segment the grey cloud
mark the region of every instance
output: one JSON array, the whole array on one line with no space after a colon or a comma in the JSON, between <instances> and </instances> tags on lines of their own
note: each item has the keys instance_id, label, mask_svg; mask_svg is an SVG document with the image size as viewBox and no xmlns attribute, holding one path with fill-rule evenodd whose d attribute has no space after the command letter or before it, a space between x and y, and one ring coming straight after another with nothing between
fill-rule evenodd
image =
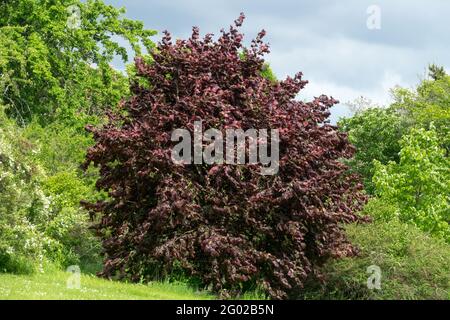
<instances>
[{"instance_id":1,"label":"grey cloud","mask_svg":"<svg viewBox=\"0 0 450 320\"><path fill-rule=\"evenodd\" d=\"M361 95L367 96L380 105L389 102L388 86L401 85L410 87L415 85L424 73L424 69L428 63L437 63L450 68L450 24L447 17L450 12L450 1L442 0L377 0L333 0L300 1L292 0L261 0L257 1L245 0L134 0L130 1L118 0L105 0L113 5L127 7L127 17L144 21L146 27L160 31L167 29L176 37L186 38L190 35L192 26L199 26L202 33L211 32L218 35L220 29L229 26L242 10L247 16L243 29L248 42L263 28L268 31L266 40L271 44L271 53L266 57L278 76L283 77L302 71L311 82L301 97L307 98L320 93L331 94L343 102L354 99ZM367 15L366 8L375 3L381 8L381 30L369 30L366 26ZM341 105L333 109L333 120L342 115L348 115L348 110Z\"/></svg>"}]
</instances>

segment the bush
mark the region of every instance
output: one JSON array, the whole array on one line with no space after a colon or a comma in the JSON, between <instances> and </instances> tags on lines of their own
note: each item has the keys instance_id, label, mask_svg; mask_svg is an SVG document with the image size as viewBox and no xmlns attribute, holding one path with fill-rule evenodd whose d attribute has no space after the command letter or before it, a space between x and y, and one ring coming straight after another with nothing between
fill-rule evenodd
<instances>
[{"instance_id":1,"label":"bush","mask_svg":"<svg viewBox=\"0 0 450 320\"><path fill-rule=\"evenodd\" d=\"M49 175L54 175L61 172L67 172L80 171L79 168L85 157L87 148L93 143L92 138L87 135L84 129L87 119L80 119L78 120L71 120L77 124L72 126L56 122L46 126L39 125L36 120L32 122L23 129L24 136L35 145L37 150L32 155L35 161L41 164Z\"/></svg>"},{"instance_id":2,"label":"bush","mask_svg":"<svg viewBox=\"0 0 450 320\"><path fill-rule=\"evenodd\" d=\"M73 120L74 126L69 126L56 122L50 124L44 127L33 121L23 129L24 136L36 146L36 152L30 154L32 158L46 169L47 177L41 181L43 192L51 201L49 209L51 219L44 229L46 234L50 237L57 240L62 246L62 251L52 260L57 260L59 265L64 266L78 264L84 269L88 268L92 272L92 267L101 265L100 253L101 249L100 241L89 228L91 224L88 214L80 205L80 201L88 199L94 201L103 196L95 192L95 180L98 176L97 172L91 171L86 174L80 170L80 165L85 157L86 150L92 143L92 138L83 129L86 119L82 119ZM101 119L92 118L97 122Z\"/></svg>"},{"instance_id":3,"label":"bush","mask_svg":"<svg viewBox=\"0 0 450 320\"><path fill-rule=\"evenodd\" d=\"M82 180L78 177L76 172L72 171L70 172L60 172L46 179L43 186L44 191L51 199L50 211L51 215L51 219L45 229L45 233L50 237L57 240L63 247L63 259L60 263L64 266L77 264L83 267L91 265L100 264L101 259L100 254L101 249L100 242L89 228L92 224L89 220L88 214L80 205L81 199L96 199L96 194L90 186L86 185L86 181Z\"/></svg>"},{"instance_id":4,"label":"bush","mask_svg":"<svg viewBox=\"0 0 450 320\"><path fill-rule=\"evenodd\" d=\"M269 49L262 41L265 32L260 33L249 49L242 47L242 35L232 26L215 43L210 34L201 40L196 27L189 41L178 40L173 44L168 33L152 54L152 63L136 58L137 77L142 78L131 87L133 97L123 103L121 115L110 115L110 123L98 129L91 127L96 143L88 152L85 167L92 163L100 168L99 189L109 192L110 200L86 205L92 212L101 214L98 232L102 235L106 258L102 275L139 281L169 274L176 266L225 297L259 285L273 298L285 298L298 291L309 274L316 272L318 266L331 257L352 255L354 251L339 224L360 219L354 213L360 209L365 199L361 192L362 186L354 176L345 174L347 168L339 159L352 157L353 152L346 135L327 123L329 108L337 102L323 95L308 103L293 100L305 84L300 73L283 81L269 80L263 76L264 62L262 57ZM185 128L192 133L194 120L203 120L203 128L236 128L247 129L277 128L280 133L279 174L271 176L261 176L259 165L174 165L171 159L173 144L171 134L174 129ZM243 19L241 15L235 26L241 26Z\"/></svg>"},{"instance_id":5,"label":"bush","mask_svg":"<svg viewBox=\"0 0 450 320\"><path fill-rule=\"evenodd\" d=\"M393 162L383 165L375 161L375 168L374 182L376 186L377 195L385 202L392 204L396 208L386 216L387 219L397 216L402 221L413 223L423 230L429 232L450 242L450 209L449 205L450 199L450 161L446 154L445 149L441 148L438 136L434 130L412 129L410 134L403 137L401 141L400 161L397 163Z\"/></svg>"},{"instance_id":6,"label":"bush","mask_svg":"<svg viewBox=\"0 0 450 320\"><path fill-rule=\"evenodd\" d=\"M21 139L17 131L5 116L2 109L0 109L0 239L0 272L30 272L42 266L43 259L46 253L46 248L51 248L54 244L37 225L41 225L48 221L49 213L48 208L50 202L41 189L40 180L46 176L40 167L27 159L23 152L28 145L26 140Z\"/></svg>"},{"instance_id":7,"label":"bush","mask_svg":"<svg viewBox=\"0 0 450 320\"><path fill-rule=\"evenodd\" d=\"M389 221L377 220L370 224L363 225L359 224L349 225L346 229L347 233L354 244L360 248L359 258L346 258L328 263L321 271L325 276L321 282L311 278L302 294L299 298L310 299L409 299L450 299L450 246L440 239L431 237L412 225L394 219ZM381 268L381 290L374 289L370 290L367 286L367 280L371 274L367 272L367 268L373 264ZM372 210L377 206L381 211L386 210L383 204L379 203L372 203Z\"/></svg>"},{"instance_id":8,"label":"bush","mask_svg":"<svg viewBox=\"0 0 450 320\"><path fill-rule=\"evenodd\" d=\"M48 236L58 241L62 246L60 256L53 256L53 260L57 260L62 267L66 267L70 265L80 265L84 272L91 270L93 266L101 264L101 246L99 241L89 228L91 224L88 220L87 215L81 213L80 211L70 207L64 207L49 223L45 231Z\"/></svg>"}]
</instances>

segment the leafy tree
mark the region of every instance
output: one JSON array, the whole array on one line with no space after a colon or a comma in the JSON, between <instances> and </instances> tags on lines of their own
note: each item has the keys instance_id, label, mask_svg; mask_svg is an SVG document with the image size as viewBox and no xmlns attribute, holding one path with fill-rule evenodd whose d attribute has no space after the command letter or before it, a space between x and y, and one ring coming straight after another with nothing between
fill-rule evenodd
<instances>
[{"instance_id":1,"label":"leafy tree","mask_svg":"<svg viewBox=\"0 0 450 320\"><path fill-rule=\"evenodd\" d=\"M116 104L122 96L128 92L128 81L125 76L109 67L109 63L116 54L127 60L127 51L114 40L119 36L126 38L139 53L141 44L151 48L150 36L155 32L143 29L142 23L120 18L122 11L98 1L33 0L12 0L0 2L0 103L7 103L7 113L23 125L28 124L24 130L15 127L6 119L2 107L0 129L2 144L12 151L12 155L1 149L0 156L2 160L0 196L1 226L0 267L9 271L32 270L37 263L50 258L59 263L79 263L79 257L89 255L85 247L95 247L96 242L89 230L86 215L80 208L79 198L91 198L92 190L91 181L77 174L79 164L84 157L86 148L92 141L83 130L85 122L98 122L97 117L106 106ZM72 4L80 9L80 26L71 29L71 14L68 10ZM52 243L52 249L46 248L47 243Z\"/></svg>"},{"instance_id":2,"label":"leafy tree","mask_svg":"<svg viewBox=\"0 0 450 320\"><path fill-rule=\"evenodd\" d=\"M59 121L74 122L86 115L99 114L104 107L115 105L127 91L127 79L121 74L108 65L117 54L125 61L128 59L126 49L115 41L120 37L125 38L137 53L141 54L141 44L150 49L153 45L149 38L154 35L154 31L144 29L141 22L122 18L123 9L117 9L98 0L10 0L0 2L0 86L3 102L9 106L8 112L23 123L29 122L33 116L37 116L42 124L47 124L57 117ZM73 14L79 9L80 24L73 26L73 20L79 17ZM71 12L69 8L78 8Z\"/></svg>"},{"instance_id":3,"label":"leafy tree","mask_svg":"<svg viewBox=\"0 0 450 320\"><path fill-rule=\"evenodd\" d=\"M86 204L93 214L100 214L97 230L102 235L106 256L102 276L117 277L138 281L163 276L180 269L225 296L260 285L272 298L284 298L298 292L309 275L317 271L317 267L329 258L353 255L355 251L343 232L341 224L361 219L354 213L360 210L365 200L361 192L362 186L355 176L346 174L347 167L339 161L352 156L353 150L345 135L328 123L329 109L336 101L323 95L308 103L293 100L306 83L300 73L283 81L272 81L263 76L264 60L268 47L262 40L264 32L260 33L249 48L242 48L243 35L233 26L215 42L210 34L200 39L198 29L194 28L191 39L173 42L167 33L151 56L154 63L148 64L141 58L136 59L137 76L143 78L131 87L133 96L121 104L123 112L111 115L109 124L98 128L88 127L94 133L95 145L89 149L85 166L91 163L100 168L99 189L109 192L110 200ZM203 129L216 128L223 132L227 128L272 128L280 131L280 149L279 172L275 175L260 175L260 165L200 164L175 165L171 159L172 148L171 133L177 128L186 128L192 133L195 120L203 120ZM244 18L242 14L235 26L240 27ZM245 60L240 57L241 49L245 54Z\"/></svg>"},{"instance_id":4,"label":"leafy tree","mask_svg":"<svg viewBox=\"0 0 450 320\"><path fill-rule=\"evenodd\" d=\"M443 147L449 152L450 146L450 76L445 74L445 72L440 72L440 68L436 67L437 71L432 68L430 70L432 80L423 80L415 91L400 88L394 91L395 103L391 106L399 113L409 119L409 125L412 127L430 129L431 123L433 124Z\"/></svg>"},{"instance_id":5,"label":"leafy tree","mask_svg":"<svg viewBox=\"0 0 450 320\"><path fill-rule=\"evenodd\" d=\"M450 242L450 170L450 160L445 155L445 150L440 147L440 140L432 125L431 130L419 129L413 129L410 134L403 137L401 141L400 159L398 163L390 161L386 166L377 161L375 163L376 168L374 178L377 194L384 201L394 204L398 210L389 212L387 219L394 215L398 215L401 220L414 223L423 230L442 237Z\"/></svg>"},{"instance_id":6,"label":"leafy tree","mask_svg":"<svg viewBox=\"0 0 450 320\"><path fill-rule=\"evenodd\" d=\"M374 186L372 180L374 169L373 159L385 164L391 161L398 162L400 149L399 141L405 135L409 133L412 128L424 128L429 130L432 122L440 141L441 146L447 150L447 157L450 151L450 76L446 75L442 68L435 66L430 66L430 74L431 80L423 80L415 91L402 88L397 88L393 90L395 100L393 104L386 108L363 108L358 110L353 117L341 119L338 124L341 129L349 134L349 139L355 146L357 150L355 157L348 162L352 171L359 173L363 176L366 189L369 193L374 194ZM366 100L358 100L357 104L366 104Z\"/></svg>"},{"instance_id":7,"label":"leafy tree","mask_svg":"<svg viewBox=\"0 0 450 320\"><path fill-rule=\"evenodd\" d=\"M347 161L351 171L359 174L363 177L365 188L369 194L374 194L374 186L372 182L372 178L375 170L373 160L376 160L383 164L387 164L390 161L398 162L400 147L399 141L406 130L403 119L396 111L391 108L369 108L357 113L353 117L341 119L338 124L340 129L348 133L350 142L354 145L357 150L353 158Z\"/></svg>"}]
</instances>

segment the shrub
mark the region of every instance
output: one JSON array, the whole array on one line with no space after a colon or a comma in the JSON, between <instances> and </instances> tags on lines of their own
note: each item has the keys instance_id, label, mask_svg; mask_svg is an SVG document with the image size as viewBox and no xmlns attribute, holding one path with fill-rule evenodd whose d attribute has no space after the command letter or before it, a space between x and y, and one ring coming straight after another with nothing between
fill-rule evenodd
<instances>
[{"instance_id":1,"label":"shrub","mask_svg":"<svg viewBox=\"0 0 450 320\"><path fill-rule=\"evenodd\" d=\"M84 130L87 119L81 119L77 121L71 120L77 124L69 127L67 124L56 122L46 126L39 125L36 120L24 127L23 132L24 136L35 144L37 151L31 155L35 161L41 164L49 175L54 175L61 172L67 172L80 171L79 168L85 157L86 149L93 143L92 138L88 136Z\"/></svg>"},{"instance_id":2,"label":"shrub","mask_svg":"<svg viewBox=\"0 0 450 320\"><path fill-rule=\"evenodd\" d=\"M428 235L413 225L401 222L396 218L389 221L383 220L376 220L370 224L353 224L346 227L347 234L354 244L360 248L359 257L331 261L323 267L322 272L324 276L321 282L313 278L309 279L305 289L299 297L305 299L379 299L383 300L414 299L450 299L450 246L440 239ZM367 280L371 274L367 272L367 268L373 265L380 267L381 273L380 290L374 289L370 290L367 286ZM372 203L369 211L365 208L366 213L377 208L381 211L388 210L383 203L377 201Z\"/></svg>"},{"instance_id":3,"label":"shrub","mask_svg":"<svg viewBox=\"0 0 450 320\"><path fill-rule=\"evenodd\" d=\"M44 192L50 197L51 201L50 208L51 219L45 229L45 233L50 237L58 241L62 246L62 256L59 263L65 266L77 264L85 267L91 265L99 264L101 260L100 255L101 248L100 243L90 228L91 224L87 212L80 205L81 199L96 199L96 194L84 181L80 179L74 171L60 172L46 179L43 185Z\"/></svg>"},{"instance_id":4,"label":"shrub","mask_svg":"<svg viewBox=\"0 0 450 320\"><path fill-rule=\"evenodd\" d=\"M89 149L85 168L91 163L100 168L100 178L97 182L97 188L110 192L110 201L86 204L93 214L101 213L101 221L97 226L106 254L102 276L127 278L135 281L166 275L179 266L190 275L225 296L256 286L263 288L273 298L285 298L301 288L304 280L329 258L351 255L356 251L346 239L340 223L359 220L354 213L360 209L365 199L361 191L362 186L355 176L346 174L347 168L339 159L352 157L353 152L346 135L327 123L330 108L336 101L323 95L308 103L293 100L307 82L302 79L302 74L280 81L266 79L262 73L264 66L263 55L269 51L263 40L264 32L260 33L249 48L242 48L242 36L234 26L228 32L224 31L216 42L208 34L202 40L196 27L190 39L173 42L167 32L151 57L153 62L147 63L141 58L136 59L137 76L146 81L137 81L131 88L134 97L123 102L121 114L110 115L110 123L100 128L88 127L94 134L95 146ZM192 135L194 120L202 120L203 128L217 128L223 132L227 128L277 128L280 133L279 174L271 176L260 175L260 165L174 165L171 159L173 144L171 134L174 129L187 128ZM237 27L241 26L244 16L235 21Z\"/></svg>"},{"instance_id":5,"label":"shrub","mask_svg":"<svg viewBox=\"0 0 450 320\"><path fill-rule=\"evenodd\" d=\"M44 194L40 186L40 179L44 178L44 173L39 166L27 160L23 153L28 141L22 140L10 122L3 114L3 109L0 109L0 272L31 272L41 266L46 252L46 248L52 247L55 243L49 239L37 225L45 223L48 219L48 213L49 200ZM17 145L21 145L24 149L19 149ZM15 141L15 145L10 142Z\"/></svg>"},{"instance_id":6,"label":"shrub","mask_svg":"<svg viewBox=\"0 0 450 320\"><path fill-rule=\"evenodd\" d=\"M77 264L85 271L101 264L100 252L101 248L99 240L89 228L91 224L88 214L80 205L81 199L90 199L92 202L103 195L95 193L95 180L98 175L94 170L84 174L80 169L80 164L84 159L87 147L92 144L92 138L83 129L84 118L73 122L74 126L68 126L59 122L54 122L44 127L33 121L22 130L24 136L36 146L36 151L29 155L33 160L43 166L48 176L41 181L42 189L45 194L51 201L49 208L50 220L44 229L46 234L51 238L56 240L62 245L61 252L57 252L56 256L52 254L52 260L56 260L62 266Z\"/></svg>"},{"instance_id":7,"label":"shrub","mask_svg":"<svg viewBox=\"0 0 450 320\"><path fill-rule=\"evenodd\" d=\"M96 265L101 264L101 247L98 240L89 228L91 224L88 220L88 216L78 210L71 207L64 207L62 210L58 211L54 218L50 221L45 230L45 234L62 245L60 251L55 254L48 254L52 259L64 268L70 265L80 265L84 272L89 271Z\"/></svg>"},{"instance_id":8,"label":"shrub","mask_svg":"<svg viewBox=\"0 0 450 320\"><path fill-rule=\"evenodd\" d=\"M77 176L76 171L59 172L50 177L40 164L40 154L39 141L26 139L21 129L5 116L0 108L0 272L28 273L41 269L47 260L59 266L65 266L69 264L95 264L98 259L99 249L99 242L88 228L90 224L87 213L81 207L79 201L84 198L97 199L92 187ZM33 136L28 131L26 135Z\"/></svg>"}]
</instances>

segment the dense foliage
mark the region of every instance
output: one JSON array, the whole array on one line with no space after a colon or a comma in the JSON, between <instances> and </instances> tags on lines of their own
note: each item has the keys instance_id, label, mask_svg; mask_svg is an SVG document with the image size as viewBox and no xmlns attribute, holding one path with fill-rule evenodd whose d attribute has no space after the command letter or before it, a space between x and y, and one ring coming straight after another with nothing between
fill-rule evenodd
<instances>
[{"instance_id":1,"label":"dense foliage","mask_svg":"<svg viewBox=\"0 0 450 320\"><path fill-rule=\"evenodd\" d=\"M81 210L79 201L88 198L95 200L92 188L70 171L49 175L37 159L41 153L40 145L26 138L22 128L17 128L12 120L6 118L4 110L0 108L0 261L0 272L31 272L37 270L41 270L46 262L51 262L61 267L71 264L81 264L85 265L98 263L99 246L98 242L88 228L90 224L86 213Z\"/></svg>"},{"instance_id":2,"label":"dense foliage","mask_svg":"<svg viewBox=\"0 0 450 320\"><path fill-rule=\"evenodd\" d=\"M407 126L418 128L423 128L428 130L433 125L440 141L440 145L447 150L447 157L450 151L450 76L440 69L437 71L430 65L430 79L424 79L415 90L410 90L399 88L394 91L395 102L390 106L405 118Z\"/></svg>"},{"instance_id":3,"label":"dense foliage","mask_svg":"<svg viewBox=\"0 0 450 320\"><path fill-rule=\"evenodd\" d=\"M24 153L30 147L26 140L20 139L11 121L5 117L3 109L0 109L0 230L0 272L27 272L32 271L41 266L47 251L54 244L44 233L41 227L48 220L50 200L45 195L40 185L40 181L44 178L44 174L39 166L28 159Z\"/></svg>"},{"instance_id":4,"label":"dense foliage","mask_svg":"<svg viewBox=\"0 0 450 320\"><path fill-rule=\"evenodd\" d=\"M116 38L121 37L127 40L136 52L140 53L142 43L149 48L153 45L149 38L155 32L144 29L142 23L120 17L124 11L105 4L99 0L78 1L68 0L11 0L0 2L0 86L3 102L8 105L8 112L22 123L29 122L33 116L38 116L40 123L45 124L56 119L60 122L64 121L72 123L86 115L98 114L106 107L115 105L126 92L127 80L121 73L112 69L109 64L115 55L119 55L126 61L128 57L125 48L117 43ZM72 26L70 21L79 19L79 25ZM79 9L79 14L70 11L70 7Z\"/></svg>"},{"instance_id":5,"label":"dense foliage","mask_svg":"<svg viewBox=\"0 0 450 320\"><path fill-rule=\"evenodd\" d=\"M423 230L441 237L450 243L450 209L449 204L450 198L450 160L445 154L445 149L441 148L437 133L433 130L427 131L423 129L413 129L411 133L403 137L401 141L400 161L396 162L391 161L386 166L375 160L375 168L374 182L376 186L376 193L384 202L393 204L395 209L382 218L391 218L396 215L401 221L411 221Z\"/></svg>"},{"instance_id":6,"label":"dense foliage","mask_svg":"<svg viewBox=\"0 0 450 320\"><path fill-rule=\"evenodd\" d=\"M450 246L441 239L429 235L413 225L404 223L395 218L388 221L384 220L376 220L369 224L354 224L346 226L346 231L350 239L360 250L359 256L355 258L346 258L338 260L332 260L323 267L322 272L326 275L324 281L312 278L299 298L305 299L342 300L450 300ZM368 267L375 265L381 269L380 290L372 290L367 287L367 279L372 274L367 272ZM391 212L391 208L379 201L371 200L364 211L366 214L375 215L382 211Z\"/></svg>"},{"instance_id":7,"label":"dense foliage","mask_svg":"<svg viewBox=\"0 0 450 320\"><path fill-rule=\"evenodd\" d=\"M390 108L370 108L360 112L349 118L340 119L339 125L340 129L348 133L350 141L355 147L357 151L352 159L348 161L351 170L361 175L364 179L365 188L368 193L374 193L374 187L372 180L375 168L372 160L376 160L383 164L393 161L398 161L400 148L399 140L407 128L404 127L402 117L396 112Z\"/></svg>"},{"instance_id":8,"label":"dense foliage","mask_svg":"<svg viewBox=\"0 0 450 320\"><path fill-rule=\"evenodd\" d=\"M449 106L450 78L443 68L431 65L429 78L422 81L415 90L400 88L394 90L394 103L386 108L368 108L358 111L353 117L341 120L339 124L342 130L349 133L350 140L357 149L355 156L348 162L352 171L356 171L364 177L365 189L379 198L380 202L391 205L391 212L382 211L375 217L387 220L399 217L400 221L413 223L425 231L449 241L450 221L450 179L449 172L450 110Z\"/></svg>"},{"instance_id":9,"label":"dense foliage","mask_svg":"<svg viewBox=\"0 0 450 320\"><path fill-rule=\"evenodd\" d=\"M347 168L338 159L351 157L353 150L345 135L326 123L330 108L336 101L323 95L308 103L293 100L306 83L300 74L280 82L267 79L261 74L264 64L263 56L268 50L261 32L249 48L242 48L243 37L234 26L227 32L223 31L217 42L208 34L202 40L196 27L190 39L172 42L168 32L152 55L153 64L136 58L137 75L146 80L132 86L133 97L122 104L123 113L111 116L109 125L96 129L91 127L96 144L88 152L86 166L90 163L100 167L101 178L97 182L98 188L109 192L111 200L87 206L95 213L102 213L98 230L103 237L106 256L103 275L109 277L118 276L136 281L170 273L177 267L224 295L236 293L243 289L259 284L274 298L284 298L301 288L304 280L329 258L351 255L356 251L345 238L340 223L359 220L357 213L365 199L361 192L362 186L354 176L344 174ZM275 128L280 130L280 167L278 175L262 176L258 165L175 165L171 159L171 132L178 128L186 128L192 133L195 120L203 120L203 129L250 128ZM236 28L243 23L242 15L236 22ZM245 57L239 57L242 49Z\"/></svg>"},{"instance_id":10,"label":"dense foliage","mask_svg":"<svg viewBox=\"0 0 450 320\"><path fill-rule=\"evenodd\" d=\"M450 76L441 68L431 65L429 79L425 79L413 90L398 87L393 90L394 103L387 107L376 107L366 106L356 112L354 116L341 119L338 124L341 130L348 132L351 143L356 147L357 151L353 159L348 162L352 170L362 175L364 179L365 189L372 194L376 191L372 180L375 170L373 159L385 164L391 161L399 162L400 140L412 130L422 128L429 130L432 124L442 147L445 148L448 157L450 146L450 102L449 98L450 86Z\"/></svg>"},{"instance_id":11,"label":"dense foliage","mask_svg":"<svg viewBox=\"0 0 450 320\"><path fill-rule=\"evenodd\" d=\"M116 55L127 62L127 52L118 37L124 38L136 52L143 53L141 47L152 47L149 37L156 32L144 29L141 22L122 18L123 9L117 9L98 0L81 1L53 0L13 0L0 2L0 118L1 159L0 216L0 270L23 272L41 269L44 262L49 261L63 267L70 264L80 264L85 271L100 263L100 246L89 227L89 218L85 210L80 207L80 199L89 199L93 201L103 196L95 193L94 186L96 171L83 172L79 169L87 150L93 139L83 130L87 122L102 123L104 109L117 104L120 99L128 94L128 80L126 75L113 69L109 64ZM79 8L79 15L74 16L75 12L72 8ZM74 26L74 19L79 19L79 24ZM5 116L15 119L16 124Z\"/></svg>"}]
</instances>

